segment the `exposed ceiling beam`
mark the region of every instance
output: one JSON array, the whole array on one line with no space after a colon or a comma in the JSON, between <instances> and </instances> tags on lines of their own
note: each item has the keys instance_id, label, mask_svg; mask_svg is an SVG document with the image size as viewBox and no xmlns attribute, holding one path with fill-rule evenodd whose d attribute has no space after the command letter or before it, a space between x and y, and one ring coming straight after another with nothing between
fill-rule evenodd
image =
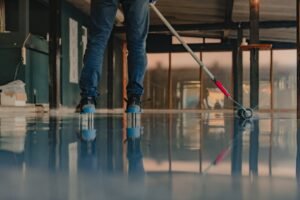
<instances>
[{"instance_id":1,"label":"exposed ceiling beam","mask_svg":"<svg viewBox=\"0 0 300 200\"><path fill-rule=\"evenodd\" d=\"M234 22L232 22L227 25L223 23L216 23L194 24L185 24L173 25L174 28L178 31L207 31L224 30L226 29L235 30L240 27L243 29L249 29L250 25L249 22L242 22L238 23ZM279 21L261 21L259 24L260 29L284 28L296 28L296 21L294 20L283 20ZM149 30L151 33L162 32L169 32L169 30L163 25L151 25ZM123 26L115 26L115 33L124 33L125 31L125 27Z\"/></svg>"},{"instance_id":2,"label":"exposed ceiling beam","mask_svg":"<svg viewBox=\"0 0 300 200\"><path fill-rule=\"evenodd\" d=\"M189 44L190 47L196 52L202 51L206 52L227 51L232 51L234 44L233 46L234 41L230 39L225 43L218 43L198 44ZM165 46L167 45L161 46L155 46L148 48L147 47L147 52L150 53L157 53L178 52L186 52L186 49L180 44L173 44L175 45ZM272 49L274 50L295 49L296 49L296 43L284 42L265 41L261 41L262 44L272 44Z\"/></svg>"},{"instance_id":3,"label":"exposed ceiling beam","mask_svg":"<svg viewBox=\"0 0 300 200\"><path fill-rule=\"evenodd\" d=\"M231 51L233 47L230 43L225 44L217 43L212 43L208 44L189 44L190 48L194 50L193 51L197 52L202 51L208 52L223 51ZM180 44L174 44L174 45L159 47L147 48L147 52L150 53L156 53L175 52L186 52L186 49Z\"/></svg>"}]
</instances>

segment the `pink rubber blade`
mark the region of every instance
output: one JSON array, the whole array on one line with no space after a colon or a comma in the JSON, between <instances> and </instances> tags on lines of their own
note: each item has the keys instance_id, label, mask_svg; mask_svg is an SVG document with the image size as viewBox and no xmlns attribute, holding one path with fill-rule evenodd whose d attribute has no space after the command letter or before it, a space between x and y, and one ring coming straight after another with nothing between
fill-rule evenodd
<instances>
[{"instance_id":1,"label":"pink rubber blade","mask_svg":"<svg viewBox=\"0 0 300 200\"><path fill-rule=\"evenodd\" d=\"M216 86L220 89L223 94L227 97L232 96L230 94L226 89L221 82L216 80L215 83Z\"/></svg>"}]
</instances>

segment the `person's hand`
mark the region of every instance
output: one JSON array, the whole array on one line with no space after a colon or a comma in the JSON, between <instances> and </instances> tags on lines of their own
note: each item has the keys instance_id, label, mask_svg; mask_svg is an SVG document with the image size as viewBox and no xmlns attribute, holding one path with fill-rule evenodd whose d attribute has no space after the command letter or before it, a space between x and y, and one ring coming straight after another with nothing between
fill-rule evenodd
<instances>
[{"instance_id":1,"label":"person's hand","mask_svg":"<svg viewBox=\"0 0 300 200\"><path fill-rule=\"evenodd\" d=\"M149 3L152 3L154 4L158 1L156 0L149 0Z\"/></svg>"}]
</instances>

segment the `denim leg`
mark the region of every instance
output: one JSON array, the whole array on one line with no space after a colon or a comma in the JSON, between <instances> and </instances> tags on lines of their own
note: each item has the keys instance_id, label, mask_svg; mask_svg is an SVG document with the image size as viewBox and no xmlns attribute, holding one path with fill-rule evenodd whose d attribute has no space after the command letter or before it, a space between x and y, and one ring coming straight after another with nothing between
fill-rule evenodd
<instances>
[{"instance_id":1,"label":"denim leg","mask_svg":"<svg viewBox=\"0 0 300 200\"><path fill-rule=\"evenodd\" d=\"M149 24L149 0L123 0L123 6L126 23L126 30L128 54L128 79L127 92L128 96L133 95L142 95L144 91L143 86L144 77L146 69L147 64L146 45L146 40L148 32Z\"/></svg>"},{"instance_id":2,"label":"denim leg","mask_svg":"<svg viewBox=\"0 0 300 200\"><path fill-rule=\"evenodd\" d=\"M80 80L79 84L81 91L81 97L92 96L98 96L98 92L97 90L102 70L103 60L104 54L108 39L109 39L114 22L116 14L118 4L118 0L91 0L91 13L89 31L87 48L85 53L83 62L84 66L81 72Z\"/></svg>"}]
</instances>

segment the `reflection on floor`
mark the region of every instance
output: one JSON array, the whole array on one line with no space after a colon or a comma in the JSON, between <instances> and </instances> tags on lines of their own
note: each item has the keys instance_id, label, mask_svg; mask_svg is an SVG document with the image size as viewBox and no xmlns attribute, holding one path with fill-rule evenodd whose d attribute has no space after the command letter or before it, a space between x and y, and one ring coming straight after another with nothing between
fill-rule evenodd
<instances>
[{"instance_id":1,"label":"reflection on floor","mask_svg":"<svg viewBox=\"0 0 300 200\"><path fill-rule=\"evenodd\" d=\"M128 116L120 114L95 114L93 123L89 123L87 118L76 115L67 115L59 117L39 116L0 116L0 199L41 199L45 200L68 199L76 200L87 199L235 199L299 199L300 155L300 135L297 131L297 121L294 114L260 114L251 121L244 121L234 118L230 113L167 113L161 114L145 113L140 116Z\"/></svg>"}]
</instances>

